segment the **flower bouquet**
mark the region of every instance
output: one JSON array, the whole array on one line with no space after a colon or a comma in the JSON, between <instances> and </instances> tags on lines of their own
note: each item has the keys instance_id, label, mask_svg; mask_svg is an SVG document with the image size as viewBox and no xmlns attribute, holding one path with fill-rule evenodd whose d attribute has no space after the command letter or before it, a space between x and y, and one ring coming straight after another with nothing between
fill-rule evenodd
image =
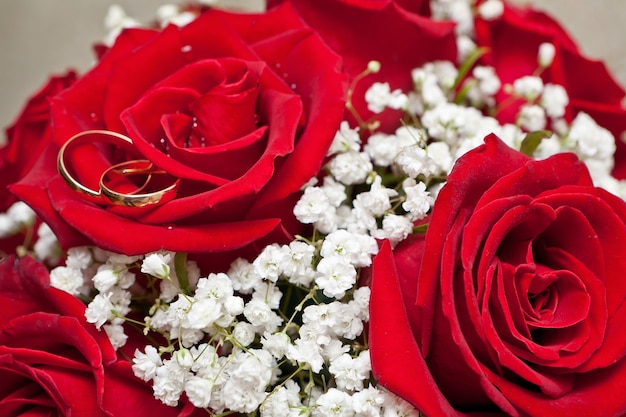
<instances>
[{"instance_id":1,"label":"flower bouquet","mask_svg":"<svg viewBox=\"0 0 626 417\"><path fill-rule=\"evenodd\" d=\"M626 288L622 276L626 268L626 178L624 92L601 63L583 57L571 37L547 14L499 0L269 0L266 12L253 14L194 4L162 6L153 23L140 25L115 7L105 19L111 34L96 46L97 61L86 73L54 76L23 107L0 150L0 250L0 415L83 416L485 416L618 416L626 413Z\"/></svg>"}]
</instances>

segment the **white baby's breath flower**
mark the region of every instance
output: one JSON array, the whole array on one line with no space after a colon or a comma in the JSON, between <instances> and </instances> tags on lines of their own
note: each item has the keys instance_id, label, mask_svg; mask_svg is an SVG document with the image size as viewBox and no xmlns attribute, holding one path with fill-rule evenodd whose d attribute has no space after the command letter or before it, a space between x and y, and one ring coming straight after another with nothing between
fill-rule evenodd
<instances>
[{"instance_id":1,"label":"white baby's breath flower","mask_svg":"<svg viewBox=\"0 0 626 417\"><path fill-rule=\"evenodd\" d=\"M345 185L338 182L330 176L326 176L321 187L322 190L328 199L328 202L334 207L339 207L347 198Z\"/></svg>"},{"instance_id":2,"label":"white baby's breath flower","mask_svg":"<svg viewBox=\"0 0 626 417\"><path fill-rule=\"evenodd\" d=\"M347 185L363 183L369 173L373 168L372 164L367 153L363 152L357 152L349 151L337 155L327 164L328 168L335 179L343 184Z\"/></svg>"},{"instance_id":3,"label":"white baby's breath flower","mask_svg":"<svg viewBox=\"0 0 626 417\"><path fill-rule=\"evenodd\" d=\"M428 155L436 164L439 169L438 172L446 174L450 171L454 162L451 154L449 145L444 142L433 142L427 145L426 151Z\"/></svg>"},{"instance_id":4,"label":"white baby's breath flower","mask_svg":"<svg viewBox=\"0 0 626 417\"><path fill-rule=\"evenodd\" d=\"M612 164L612 158L615 151L615 140L612 134L606 129L597 124L588 114L580 111L572 123L568 138L570 142L576 145L577 152L583 159L592 158L606 161L606 163Z\"/></svg>"},{"instance_id":5,"label":"white baby's breath flower","mask_svg":"<svg viewBox=\"0 0 626 417\"><path fill-rule=\"evenodd\" d=\"M388 239L393 246L405 239L412 231L413 227L413 224L409 217L393 214L388 214L383 218L382 225L382 229L379 229L375 235L377 238Z\"/></svg>"},{"instance_id":6,"label":"white baby's breath flower","mask_svg":"<svg viewBox=\"0 0 626 417\"><path fill-rule=\"evenodd\" d=\"M563 117L567 106L569 102L567 92L563 86L549 83L545 85L540 101L541 106L545 109L548 116L552 118L556 118Z\"/></svg>"},{"instance_id":7,"label":"white baby's breath flower","mask_svg":"<svg viewBox=\"0 0 626 417\"><path fill-rule=\"evenodd\" d=\"M487 96L493 96L499 91L501 87L501 83L493 67L482 66L478 66L473 69L472 73L474 77L478 80L478 87L483 94Z\"/></svg>"},{"instance_id":8,"label":"white baby's breath flower","mask_svg":"<svg viewBox=\"0 0 626 417\"><path fill-rule=\"evenodd\" d=\"M113 295L112 291L104 294L103 293L97 294L94 298L88 305L85 311L85 316L88 322L94 324L98 329L108 321L114 318L113 310L115 309L111 299Z\"/></svg>"},{"instance_id":9,"label":"white baby's breath flower","mask_svg":"<svg viewBox=\"0 0 626 417\"><path fill-rule=\"evenodd\" d=\"M380 83L376 82L365 92L365 99L368 105L369 110L375 113L380 113L387 107L395 109L401 109L406 108L408 101L407 96L399 89L391 91L390 85L387 83Z\"/></svg>"},{"instance_id":10,"label":"white baby's breath flower","mask_svg":"<svg viewBox=\"0 0 626 417\"><path fill-rule=\"evenodd\" d=\"M352 129L347 121L344 121L340 123L340 128L335 135L327 154L328 156L347 151L359 151L361 143L361 141L358 128Z\"/></svg>"},{"instance_id":11,"label":"white baby's breath flower","mask_svg":"<svg viewBox=\"0 0 626 417\"><path fill-rule=\"evenodd\" d=\"M259 327L263 327L270 323L274 318L274 314L272 310L267 303L262 300L257 298L251 300L245 305L243 313L247 320L253 325Z\"/></svg>"},{"instance_id":12,"label":"white baby's breath flower","mask_svg":"<svg viewBox=\"0 0 626 417\"><path fill-rule=\"evenodd\" d=\"M383 215L387 211L391 209L391 203L390 198L397 196L398 193L394 190L382 186L382 178L377 175L374 180L369 191L358 194L356 199L361 202L362 206L371 212L375 216Z\"/></svg>"},{"instance_id":13,"label":"white baby's breath flower","mask_svg":"<svg viewBox=\"0 0 626 417\"><path fill-rule=\"evenodd\" d=\"M434 203L434 199L426 189L426 185L422 182L417 182L411 179L408 179L403 182L403 188L406 194L406 201L402 203L403 209L410 213L412 221L424 218Z\"/></svg>"},{"instance_id":14,"label":"white baby's breath flower","mask_svg":"<svg viewBox=\"0 0 626 417\"><path fill-rule=\"evenodd\" d=\"M145 257L142 263L141 272L151 275L158 278L165 279L170 276L170 268L169 264L171 260L171 253L152 253Z\"/></svg>"},{"instance_id":15,"label":"white baby's breath flower","mask_svg":"<svg viewBox=\"0 0 626 417\"><path fill-rule=\"evenodd\" d=\"M301 223L308 224L314 223L323 218L325 214L333 209L325 192L319 187L307 187L295 206L293 212L296 217Z\"/></svg>"},{"instance_id":16,"label":"white baby's breath flower","mask_svg":"<svg viewBox=\"0 0 626 417\"><path fill-rule=\"evenodd\" d=\"M266 279L272 282L276 282L282 273L282 265L287 255L286 251L281 246L274 244L265 247L253 262L253 265L255 269L255 273L264 279Z\"/></svg>"},{"instance_id":17,"label":"white baby's breath flower","mask_svg":"<svg viewBox=\"0 0 626 417\"><path fill-rule=\"evenodd\" d=\"M417 146L409 146L411 147L404 148L398 155L395 160L396 164L411 178L415 178L421 175L428 177L434 175L438 169L437 165L433 159L429 156L425 150Z\"/></svg>"},{"instance_id":18,"label":"white baby's breath flower","mask_svg":"<svg viewBox=\"0 0 626 417\"><path fill-rule=\"evenodd\" d=\"M456 37L456 43L458 52L457 61L462 63L466 61L476 50L477 46L470 36L465 35L461 35Z\"/></svg>"},{"instance_id":19,"label":"white baby's breath flower","mask_svg":"<svg viewBox=\"0 0 626 417\"><path fill-rule=\"evenodd\" d=\"M486 0L478 7L478 11L481 17L486 20L494 20L502 16L504 9L504 5L502 0Z\"/></svg>"},{"instance_id":20,"label":"white baby's breath flower","mask_svg":"<svg viewBox=\"0 0 626 417\"><path fill-rule=\"evenodd\" d=\"M99 266L97 272L92 279L93 282L96 289L101 292L106 292L112 287L117 284L118 280L118 271L115 270L113 265L108 264L104 264Z\"/></svg>"},{"instance_id":21,"label":"white baby's breath flower","mask_svg":"<svg viewBox=\"0 0 626 417\"><path fill-rule=\"evenodd\" d=\"M552 63L554 59L555 53L555 48L554 44L548 42L540 44L538 54L538 63L541 67L545 68L549 67Z\"/></svg>"},{"instance_id":22,"label":"white baby's breath flower","mask_svg":"<svg viewBox=\"0 0 626 417\"><path fill-rule=\"evenodd\" d=\"M75 247L68 249L65 263L68 267L82 270L86 269L90 266L93 261L92 254L88 247Z\"/></svg>"},{"instance_id":23,"label":"white baby's breath flower","mask_svg":"<svg viewBox=\"0 0 626 417\"><path fill-rule=\"evenodd\" d=\"M317 407L313 409L312 416L315 417L352 417L354 414L351 395L335 388L330 388L327 392L321 395L316 402Z\"/></svg>"},{"instance_id":24,"label":"white baby's breath flower","mask_svg":"<svg viewBox=\"0 0 626 417\"><path fill-rule=\"evenodd\" d=\"M375 387L372 386L356 392L352 395L354 409L358 416L363 417L380 417L385 398L383 393Z\"/></svg>"},{"instance_id":25,"label":"white baby's breath flower","mask_svg":"<svg viewBox=\"0 0 626 417\"><path fill-rule=\"evenodd\" d=\"M173 360L166 360L163 364L157 368L155 377L153 379L153 388L154 396L165 404L172 407L177 406L180 397L183 392L185 383L188 378L191 374L186 370L180 367L177 361Z\"/></svg>"},{"instance_id":26,"label":"white baby's breath flower","mask_svg":"<svg viewBox=\"0 0 626 417\"><path fill-rule=\"evenodd\" d=\"M233 336L239 345L246 347L250 345L254 341L256 334L253 326L248 323L242 321L235 324L233 331Z\"/></svg>"},{"instance_id":27,"label":"white baby's breath flower","mask_svg":"<svg viewBox=\"0 0 626 417\"><path fill-rule=\"evenodd\" d=\"M302 415L301 412L300 389L297 383L292 380L288 380L285 384L278 389L273 391L261 405L260 409L262 417L297 417Z\"/></svg>"},{"instance_id":28,"label":"white baby's breath flower","mask_svg":"<svg viewBox=\"0 0 626 417\"><path fill-rule=\"evenodd\" d=\"M155 377L157 368L163 364L160 356L156 348L151 345L146 345L143 353L138 349L135 350L134 355L132 369L135 376L145 381L150 381Z\"/></svg>"},{"instance_id":29,"label":"white baby's breath flower","mask_svg":"<svg viewBox=\"0 0 626 417\"><path fill-rule=\"evenodd\" d=\"M282 293L277 285L268 281L264 281L255 286L252 296L252 299L257 299L269 305L268 306L272 309L278 309L282 297Z\"/></svg>"},{"instance_id":30,"label":"white baby's breath flower","mask_svg":"<svg viewBox=\"0 0 626 417\"><path fill-rule=\"evenodd\" d=\"M5 238L12 235L16 234L19 230L19 229L13 220L5 213L0 213L0 238Z\"/></svg>"},{"instance_id":31,"label":"white baby's breath flower","mask_svg":"<svg viewBox=\"0 0 626 417\"><path fill-rule=\"evenodd\" d=\"M222 302L233 296L234 291L231 279L224 273L212 273L206 278L199 279L194 297L197 299L204 298L211 298L217 301Z\"/></svg>"},{"instance_id":32,"label":"white baby's breath flower","mask_svg":"<svg viewBox=\"0 0 626 417\"><path fill-rule=\"evenodd\" d=\"M410 404L406 401L399 397L387 391L382 391L383 397L384 397L383 412L382 417L420 417L421 413Z\"/></svg>"},{"instance_id":33,"label":"white baby's breath flower","mask_svg":"<svg viewBox=\"0 0 626 417\"><path fill-rule=\"evenodd\" d=\"M207 328L215 323L220 317L222 313L221 306L215 299L209 298L201 298L193 301L189 309L185 315L185 327L198 330Z\"/></svg>"},{"instance_id":34,"label":"white baby's breath flower","mask_svg":"<svg viewBox=\"0 0 626 417\"><path fill-rule=\"evenodd\" d=\"M545 129L546 125L546 112L541 106L537 105L529 105L528 104L520 106L520 111L518 117L518 121L522 128L526 129L528 131L536 131Z\"/></svg>"},{"instance_id":35,"label":"white baby's breath flower","mask_svg":"<svg viewBox=\"0 0 626 417\"><path fill-rule=\"evenodd\" d=\"M536 76L524 76L514 81L513 86L515 93L525 98L529 101L532 101L536 98L542 93L544 86L542 79Z\"/></svg>"},{"instance_id":36,"label":"white baby's breath flower","mask_svg":"<svg viewBox=\"0 0 626 417\"><path fill-rule=\"evenodd\" d=\"M266 332L263 336L261 340L262 345L264 349L268 351L278 360L282 359L285 355L291 343L291 341L288 335L282 332L273 334Z\"/></svg>"},{"instance_id":37,"label":"white baby's breath flower","mask_svg":"<svg viewBox=\"0 0 626 417\"><path fill-rule=\"evenodd\" d=\"M322 368L324 364L324 360L320 352L321 345L317 343L313 343L309 340L298 338L293 344L289 345L285 356L292 361L302 364L307 364L313 372L318 373Z\"/></svg>"},{"instance_id":38,"label":"white baby's breath flower","mask_svg":"<svg viewBox=\"0 0 626 417\"><path fill-rule=\"evenodd\" d=\"M370 376L371 366L369 358L369 351L367 350L361 352L357 358L353 358L348 354L344 354L332 361L329 367L330 373L334 376L339 389L351 391L359 390L363 389L363 382Z\"/></svg>"},{"instance_id":39,"label":"white baby's breath flower","mask_svg":"<svg viewBox=\"0 0 626 417\"><path fill-rule=\"evenodd\" d=\"M256 272L253 264L242 258L238 258L231 264L227 274L231 279L234 290L235 290L243 294L250 294L254 288L262 279Z\"/></svg>"},{"instance_id":40,"label":"white baby's breath flower","mask_svg":"<svg viewBox=\"0 0 626 417\"><path fill-rule=\"evenodd\" d=\"M108 32L104 39L104 43L107 45L112 45L117 37L124 28L136 27L140 25L138 21L128 16L123 9L123 8L118 5L111 5L105 18L105 26Z\"/></svg>"},{"instance_id":41,"label":"white baby's breath flower","mask_svg":"<svg viewBox=\"0 0 626 417\"><path fill-rule=\"evenodd\" d=\"M184 390L191 403L198 408L207 408L210 402L212 392L214 385L214 381L209 379L199 377L194 375L188 378L184 386Z\"/></svg>"},{"instance_id":42,"label":"white baby's breath flower","mask_svg":"<svg viewBox=\"0 0 626 417\"><path fill-rule=\"evenodd\" d=\"M74 295L80 294L80 289L84 283L83 273L80 269L68 267L60 266L51 270L50 275L50 284L54 287Z\"/></svg>"},{"instance_id":43,"label":"white baby's breath flower","mask_svg":"<svg viewBox=\"0 0 626 417\"><path fill-rule=\"evenodd\" d=\"M103 327L112 345L116 350L122 347L126 344L128 337L124 331L124 327L120 324L105 324Z\"/></svg>"},{"instance_id":44,"label":"white baby's breath flower","mask_svg":"<svg viewBox=\"0 0 626 417\"><path fill-rule=\"evenodd\" d=\"M38 238L34 245L33 249L37 258L40 260L44 260L53 265L58 264L62 253L62 250L57 239L52 230L46 223L42 223L37 230L37 234Z\"/></svg>"},{"instance_id":45,"label":"white baby's breath flower","mask_svg":"<svg viewBox=\"0 0 626 417\"><path fill-rule=\"evenodd\" d=\"M157 10L157 17L162 28L169 24L173 24L179 26L184 26L195 20L196 16L194 13L187 11L181 10L181 7L171 4L161 5Z\"/></svg>"},{"instance_id":46,"label":"white baby's breath flower","mask_svg":"<svg viewBox=\"0 0 626 417\"><path fill-rule=\"evenodd\" d=\"M392 164L394 159L400 150L397 142L393 140L393 137L389 135L381 133L376 133L368 138L368 141L364 148L376 166L386 167Z\"/></svg>"},{"instance_id":47,"label":"white baby's breath flower","mask_svg":"<svg viewBox=\"0 0 626 417\"><path fill-rule=\"evenodd\" d=\"M317 267L318 275L315 281L318 286L327 297L340 299L344 296L346 291L353 287L356 282L356 270L352 264L348 263L345 258L337 256L330 256L332 257L323 258L319 263Z\"/></svg>"},{"instance_id":48,"label":"white baby's breath flower","mask_svg":"<svg viewBox=\"0 0 626 417\"><path fill-rule=\"evenodd\" d=\"M25 226L29 225L33 223L36 215L34 211L25 203L21 201L19 201L12 204L9 208L6 213L13 222L21 226Z\"/></svg>"}]
</instances>

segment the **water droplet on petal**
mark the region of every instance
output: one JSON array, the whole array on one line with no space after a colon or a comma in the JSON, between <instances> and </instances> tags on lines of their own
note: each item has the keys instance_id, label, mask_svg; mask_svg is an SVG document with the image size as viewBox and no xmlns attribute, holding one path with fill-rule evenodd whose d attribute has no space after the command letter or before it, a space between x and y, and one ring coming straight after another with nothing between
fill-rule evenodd
<instances>
[{"instance_id":1,"label":"water droplet on petal","mask_svg":"<svg viewBox=\"0 0 626 417\"><path fill-rule=\"evenodd\" d=\"M192 51L192 46L190 45L185 45L181 47L181 52L186 53L188 53Z\"/></svg>"},{"instance_id":2,"label":"water droplet on petal","mask_svg":"<svg viewBox=\"0 0 626 417\"><path fill-rule=\"evenodd\" d=\"M93 122L98 123L100 120L97 114L93 112L91 114L90 112L90 117Z\"/></svg>"}]
</instances>

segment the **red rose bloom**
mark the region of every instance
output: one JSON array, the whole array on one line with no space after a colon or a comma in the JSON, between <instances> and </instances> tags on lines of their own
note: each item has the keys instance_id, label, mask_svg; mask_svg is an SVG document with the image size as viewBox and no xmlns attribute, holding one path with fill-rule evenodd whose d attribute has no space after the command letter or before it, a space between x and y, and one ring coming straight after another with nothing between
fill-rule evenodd
<instances>
[{"instance_id":1,"label":"red rose bloom","mask_svg":"<svg viewBox=\"0 0 626 417\"><path fill-rule=\"evenodd\" d=\"M626 413L626 340L622 335L626 322L626 285L622 275L626 267L626 203L601 189L594 188L584 164L571 154L561 154L537 162L503 144L493 135L480 147L460 158L435 202L425 237L415 236L392 250L386 243L374 260L371 299L370 344L374 374L381 384L411 402L429 417L492 413L516 416L575 416L586 415L617 416Z\"/></svg>"},{"instance_id":2,"label":"red rose bloom","mask_svg":"<svg viewBox=\"0 0 626 417\"><path fill-rule=\"evenodd\" d=\"M547 14L529 8L519 7L505 3L504 13L501 18L488 21L476 19L477 45L488 48L483 63L494 67L497 74L503 83L511 83L520 77L533 74L537 69L537 56L540 44L547 42L555 46L555 56L552 64L540 74L545 83L549 82L563 86L566 90L570 100L566 116L570 122L579 111L585 111L598 123L612 132L616 139L615 167L613 175L619 178L626 178L626 144L619 138L626 129L626 111L621 104L625 95L624 91L613 78L603 63L583 56L574 42L560 24ZM510 122L516 110L515 106L510 106L500 113L498 118L502 121ZM507 96L503 92L498 99L505 100Z\"/></svg>"},{"instance_id":3,"label":"red rose bloom","mask_svg":"<svg viewBox=\"0 0 626 417\"><path fill-rule=\"evenodd\" d=\"M454 61L457 54L453 23L437 21L415 14L429 10L425 1L355 0L288 0L307 23L317 31L333 50L343 57L344 67L350 79L363 72L371 60L378 60L382 65L379 73L371 75L357 84L353 94L353 106L364 121L375 115L367 109L364 97L366 90L375 82L386 82L390 84L391 89L412 90L411 70L431 61L438 60ZM375 116L382 123L382 130L396 129L403 112L386 110L382 115Z\"/></svg>"},{"instance_id":4,"label":"red rose bloom","mask_svg":"<svg viewBox=\"0 0 626 417\"><path fill-rule=\"evenodd\" d=\"M28 415L39 416L118 416L131 415L136 417L163 416L173 417L205 414L203 410L194 411L190 403L183 408L169 407L154 399L150 387L134 376L129 362L118 359L105 333L97 331L93 325L87 323L84 317L85 306L76 298L69 294L51 287L47 268L33 259L9 257L0 262L0 302L3 307L0 317L0 415L8 417Z\"/></svg>"},{"instance_id":5,"label":"red rose bloom","mask_svg":"<svg viewBox=\"0 0 626 417\"><path fill-rule=\"evenodd\" d=\"M70 88L52 99L51 106L54 142L44 150L36 165L25 178L11 187L12 191L31 206L52 228L64 247L90 243L117 252L137 254L163 249L200 253L223 252L244 247L272 234L272 240L290 239L295 223L291 210L302 185L318 172L343 115L346 85L338 57L298 17L288 4L264 15L240 15L211 9L186 27L169 26L163 30L131 29L124 32L93 68ZM99 143L83 145L67 156L66 163L84 186L97 190L100 175L113 164L134 159L147 159L160 169L181 180L177 198L162 205L138 208L95 204L69 188L57 172L56 161L59 148L75 134L91 129L102 129L128 135L136 152L116 151Z\"/></svg>"},{"instance_id":6,"label":"red rose bloom","mask_svg":"<svg viewBox=\"0 0 626 417\"><path fill-rule=\"evenodd\" d=\"M5 212L16 200L15 196L8 192L7 186L23 177L33 165L38 156L51 140L50 117L50 111L49 98L57 94L74 83L76 79L75 72L69 72L63 75L51 77L41 89L30 98L12 126L6 130L7 143L0 150L0 211Z\"/></svg>"}]
</instances>

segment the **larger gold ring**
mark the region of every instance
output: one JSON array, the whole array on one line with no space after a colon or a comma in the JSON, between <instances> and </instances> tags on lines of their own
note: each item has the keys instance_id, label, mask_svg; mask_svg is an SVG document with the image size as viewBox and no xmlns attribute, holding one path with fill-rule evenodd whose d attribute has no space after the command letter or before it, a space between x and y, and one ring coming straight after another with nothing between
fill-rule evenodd
<instances>
[{"instance_id":1,"label":"larger gold ring","mask_svg":"<svg viewBox=\"0 0 626 417\"><path fill-rule=\"evenodd\" d=\"M68 149L82 145L102 142L120 146L131 152L136 152L131 139L123 134L106 130L87 130L72 136L60 149L57 159L57 166L59 173L71 189L83 195L85 199L100 204L112 204L133 207L140 207L158 204L162 204L175 198L180 180L169 176L166 172L155 167L150 160L136 159L116 164L104 171L100 177L99 184L99 190L95 190L81 183L71 172L65 159ZM115 189L115 185L131 185L135 183L130 178L137 175L145 175L145 179L141 185L134 185L133 191L125 192ZM153 179L157 176L165 177L165 184L159 180L161 187L149 192L144 191L154 188Z\"/></svg>"}]
</instances>

